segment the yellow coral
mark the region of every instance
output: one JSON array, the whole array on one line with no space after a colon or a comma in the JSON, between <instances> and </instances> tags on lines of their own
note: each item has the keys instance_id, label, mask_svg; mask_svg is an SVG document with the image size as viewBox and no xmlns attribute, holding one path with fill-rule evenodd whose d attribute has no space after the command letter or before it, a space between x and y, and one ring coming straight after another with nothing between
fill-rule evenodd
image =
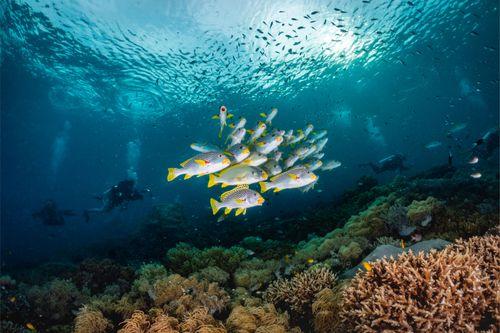
<instances>
[{"instance_id":1,"label":"yellow coral","mask_svg":"<svg viewBox=\"0 0 500 333\"><path fill-rule=\"evenodd\" d=\"M83 306L78 312L75 321L75 326L74 333L103 333L107 331L112 328L112 324L104 317L101 311L95 310L91 310L88 306Z\"/></svg>"}]
</instances>

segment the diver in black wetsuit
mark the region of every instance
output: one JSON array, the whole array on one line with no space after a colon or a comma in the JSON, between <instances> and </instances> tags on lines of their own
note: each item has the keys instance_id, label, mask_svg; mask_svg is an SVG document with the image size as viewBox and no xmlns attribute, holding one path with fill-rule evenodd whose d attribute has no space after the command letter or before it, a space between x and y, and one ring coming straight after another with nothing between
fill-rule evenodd
<instances>
[{"instance_id":1,"label":"diver in black wetsuit","mask_svg":"<svg viewBox=\"0 0 500 333\"><path fill-rule=\"evenodd\" d=\"M43 224L52 226L59 225L64 225L65 221L64 216L76 216L75 212L72 210L58 210L56 203L52 200L47 200L40 210L32 214L33 219L39 219Z\"/></svg>"},{"instance_id":2,"label":"diver in black wetsuit","mask_svg":"<svg viewBox=\"0 0 500 333\"><path fill-rule=\"evenodd\" d=\"M96 199L102 201L103 205L101 208L88 209L84 211L84 217L87 222L90 220L89 212L109 212L118 207L126 209L127 205L130 201L143 200L146 193L150 193L149 189L140 190L136 189L134 180L123 180L109 189L104 192L101 196L97 196Z\"/></svg>"},{"instance_id":3,"label":"diver in black wetsuit","mask_svg":"<svg viewBox=\"0 0 500 333\"><path fill-rule=\"evenodd\" d=\"M398 170L399 172L410 169L403 164L406 159L405 155L399 154L395 154L387 157L381 160L376 163L370 162L371 163L360 164L360 166L370 166L375 173L378 174L388 171Z\"/></svg>"}]
</instances>

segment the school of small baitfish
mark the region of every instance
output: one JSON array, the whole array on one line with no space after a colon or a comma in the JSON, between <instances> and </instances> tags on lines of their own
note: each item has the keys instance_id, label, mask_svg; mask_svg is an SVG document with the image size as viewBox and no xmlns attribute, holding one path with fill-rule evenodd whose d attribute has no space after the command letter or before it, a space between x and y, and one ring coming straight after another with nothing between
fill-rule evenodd
<instances>
[{"instance_id":1,"label":"school of small baitfish","mask_svg":"<svg viewBox=\"0 0 500 333\"><path fill-rule=\"evenodd\" d=\"M179 164L181 168L169 168L167 178L169 182L182 175L187 179L196 176L208 175L208 188L219 184L224 188L230 186L235 186L221 195L219 201L211 197L210 204L214 215L223 208L225 217L235 208L235 215L246 214L247 208L262 205L265 200L259 192L250 189L250 185L259 183L261 194L272 189L275 193L287 189L299 189L306 192L313 188L317 182L319 177L313 172L318 170L329 171L341 166L340 162L333 160L323 162L324 148L328 140L326 130L315 130L313 125L309 124L303 129L287 131L273 127L272 123L278 112L277 108L272 108L268 114L259 114L266 120L258 122L253 129L246 129L247 120L241 116L234 124L227 125L227 120L233 117L224 106L220 106L219 113L212 118L220 120L219 138L221 138L225 127L230 127L231 131L223 143L226 148L204 143L194 143L189 147L200 153Z\"/></svg>"}]
</instances>

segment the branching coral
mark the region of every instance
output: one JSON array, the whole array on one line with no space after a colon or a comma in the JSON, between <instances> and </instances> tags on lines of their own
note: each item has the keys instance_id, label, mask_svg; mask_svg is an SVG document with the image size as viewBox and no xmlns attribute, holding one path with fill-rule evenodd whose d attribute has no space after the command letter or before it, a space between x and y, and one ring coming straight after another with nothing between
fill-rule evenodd
<instances>
[{"instance_id":1,"label":"branching coral","mask_svg":"<svg viewBox=\"0 0 500 333\"><path fill-rule=\"evenodd\" d=\"M327 268L314 268L307 271L297 274L289 280L278 280L272 283L267 290L264 298L269 302L279 306L284 306L298 313L305 313L310 311L310 308L316 294L317 293L325 288L331 288L334 286L336 279L335 275Z\"/></svg>"},{"instance_id":2,"label":"branching coral","mask_svg":"<svg viewBox=\"0 0 500 333\"><path fill-rule=\"evenodd\" d=\"M150 294L157 306L163 306L168 312L177 316L181 316L186 313L198 307L204 307L208 309L211 314L223 310L227 305L229 301L229 295L215 283L209 283L206 281L199 282L195 277L185 278L174 273L167 278L156 282Z\"/></svg>"},{"instance_id":3,"label":"branching coral","mask_svg":"<svg viewBox=\"0 0 500 333\"><path fill-rule=\"evenodd\" d=\"M83 306L78 312L75 320L75 324L74 333L102 333L106 332L112 328L112 324L103 316L102 312L97 310L93 310L86 306Z\"/></svg>"},{"instance_id":4,"label":"branching coral","mask_svg":"<svg viewBox=\"0 0 500 333\"><path fill-rule=\"evenodd\" d=\"M290 329L289 324L289 319L287 315L278 313L272 304L266 304L259 307L248 307L238 306L233 309L226 322L229 333L275 333L300 332L299 328Z\"/></svg>"},{"instance_id":5,"label":"branching coral","mask_svg":"<svg viewBox=\"0 0 500 333\"><path fill-rule=\"evenodd\" d=\"M500 243L498 238L485 240L477 239L466 242L459 242L455 247L451 246L440 252L432 251L427 254L422 253L417 254L409 253L403 254L396 259L378 261L372 264L372 269L364 274L360 273L353 279L351 285L343 292L344 301L341 316L346 331L361 332L377 332L388 330L399 332L427 332L431 331L442 332L456 332L471 331L487 328L491 324L492 312L499 307L498 294L495 298L493 285L498 286L498 276L487 268L494 266L496 261L498 273L498 260L492 256L498 257ZM494 253L485 261L479 257L486 252Z\"/></svg>"}]
</instances>

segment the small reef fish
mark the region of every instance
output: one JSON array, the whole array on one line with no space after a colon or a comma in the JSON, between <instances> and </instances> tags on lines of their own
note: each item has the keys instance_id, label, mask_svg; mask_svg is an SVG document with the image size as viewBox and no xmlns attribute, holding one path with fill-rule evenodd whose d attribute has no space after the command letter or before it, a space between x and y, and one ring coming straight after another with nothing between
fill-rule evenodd
<instances>
[{"instance_id":1,"label":"small reef fish","mask_svg":"<svg viewBox=\"0 0 500 333\"><path fill-rule=\"evenodd\" d=\"M221 184L223 188L232 185L240 185L251 184L266 180L268 178L268 174L263 170L257 167L246 165L241 164L237 164L223 170L217 174L209 174L208 187L211 187L217 184Z\"/></svg>"},{"instance_id":2,"label":"small reef fish","mask_svg":"<svg viewBox=\"0 0 500 333\"><path fill-rule=\"evenodd\" d=\"M300 191L303 193L306 193L313 189L314 189L315 185L316 185L318 180L319 180L319 176L315 181L308 185L301 188L300 187ZM320 193L323 191L319 190L318 189L318 193Z\"/></svg>"},{"instance_id":3,"label":"small reef fish","mask_svg":"<svg viewBox=\"0 0 500 333\"><path fill-rule=\"evenodd\" d=\"M169 168L168 171L167 180L170 181L181 175L185 175L183 179L188 179L195 175L198 176L209 174L220 171L225 168L229 166L231 163L228 157L226 157L223 153L213 152L209 152L205 153L199 154L185 161L180 164L182 168Z\"/></svg>"},{"instance_id":4,"label":"small reef fish","mask_svg":"<svg viewBox=\"0 0 500 333\"><path fill-rule=\"evenodd\" d=\"M329 171L339 167L343 164L340 161L332 160L331 161L325 162L321 169L321 170L325 171Z\"/></svg>"},{"instance_id":5,"label":"small reef fish","mask_svg":"<svg viewBox=\"0 0 500 333\"><path fill-rule=\"evenodd\" d=\"M259 139L255 142L255 148L258 152L263 154L267 154L276 149L283 141L283 137L279 135L275 134L269 134Z\"/></svg>"},{"instance_id":6,"label":"small reef fish","mask_svg":"<svg viewBox=\"0 0 500 333\"><path fill-rule=\"evenodd\" d=\"M459 132L466 128L467 126L467 124L465 123L458 123L450 129L448 133L450 134L454 134Z\"/></svg>"},{"instance_id":7,"label":"small reef fish","mask_svg":"<svg viewBox=\"0 0 500 333\"><path fill-rule=\"evenodd\" d=\"M317 180L318 177L313 173L304 167L296 167L280 174L275 176L271 177L269 182L258 182L261 188L261 192L263 193L270 189L274 189L274 192L278 192L284 189L290 189L304 187Z\"/></svg>"},{"instance_id":8,"label":"small reef fish","mask_svg":"<svg viewBox=\"0 0 500 333\"><path fill-rule=\"evenodd\" d=\"M294 155L299 156L299 158L301 158L306 155L309 151L310 147L304 146L302 146L297 148L291 153Z\"/></svg>"},{"instance_id":9,"label":"small reef fish","mask_svg":"<svg viewBox=\"0 0 500 333\"><path fill-rule=\"evenodd\" d=\"M270 176L274 176L281 173L282 171L282 169L278 162L274 160L268 160L268 162L267 162L262 166L265 171L267 171Z\"/></svg>"},{"instance_id":10,"label":"small reef fish","mask_svg":"<svg viewBox=\"0 0 500 333\"><path fill-rule=\"evenodd\" d=\"M27 323L26 326L27 329L31 331L35 331L36 330L35 326L31 323Z\"/></svg>"},{"instance_id":11,"label":"small reef fish","mask_svg":"<svg viewBox=\"0 0 500 333\"><path fill-rule=\"evenodd\" d=\"M321 139L328 134L326 130L321 130L317 132L313 132L310 138L310 140L314 142Z\"/></svg>"},{"instance_id":12,"label":"small reef fish","mask_svg":"<svg viewBox=\"0 0 500 333\"><path fill-rule=\"evenodd\" d=\"M475 179L481 178L482 176L483 175L479 172L474 172L476 173L473 173L469 176Z\"/></svg>"},{"instance_id":13,"label":"small reef fish","mask_svg":"<svg viewBox=\"0 0 500 333\"><path fill-rule=\"evenodd\" d=\"M366 271L371 271L372 269L372 265L370 263L366 262L362 262L362 266L364 267Z\"/></svg>"},{"instance_id":14,"label":"small reef fish","mask_svg":"<svg viewBox=\"0 0 500 333\"><path fill-rule=\"evenodd\" d=\"M285 169L288 169L292 167L296 163L299 158L299 156L294 154L292 154L286 159L285 159L284 163Z\"/></svg>"},{"instance_id":15,"label":"small reef fish","mask_svg":"<svg viewBox=\"0 0 500 333\"><path fill-rule=\"evenodd\" d=\"M316 261L312 258L309 258L309 260L308 258L306 262L308 262L306 263L310 265L314 263Z\"/></svg>"},{"instance_id":16,"label":"small reef fish","mask_svg":"<svg viewBox=\"0 0 500 333\"><path fill-rule=\"evenodd\" d=\"M242 144L238 144L232 146L228 148L227 153L229 155L233 158L235 163L239 163L245 159L250 155L250 151L248 147Z\"/></svg>"},{"instance_id":17,"label":"small reef fish","mask_svg":"<svg viewBox=\"0 0 500 333\"><path fill-rule=\"evenodd\" d=\"M477 156L473 156L468 162L470 164L474 164L478 163L479 159Z\"/></svg>"},{"instance_id":18,"label":"small reef fish","mask_svg":"<svg viewBox=\"0 0 500 333\"><path fill-rule=\"evenodd\" d=\"M298 134L296 136L292 136L289 142L287 143L290 145L292 145L299 142L305 138L304 132L301 130L297 130Z\"/></svg>"},{"instance_id":19,"label":"small reef fish","mask_svg":"<svg viewBox=\"0 0 500 333\"><path fill-rule=\"evenodd\" d=\"M267 162L267 156L258 152L252 152L249 157L248 157L240 163L252 166L259 166Z\"/></svg>"},{"instance_id":20,"label":"small reef fish","mask_svg":"<svg viewBox=\"0 0 500 333\"><path fill-rule=\"evenodd\" d=\"M248 185L242 185L224 193L220 197L220 202L212 198L210 200L210 204L212 209L213 215L217 214L217 213L221 208L225 208L224 213L226 215L230 214L232 209L236 209L235 215L246 214L246 209L252 207L257 206L261 206L265 201L263 197L257 192L248 188Z\"/></svg>"},{"instance_id":21,"label":"small reef fish","mask_svg":"<svg viewBox=\"0 0 500 333\"><path fill-rule=\"evenodd\" d=\"M314 127L312 124L308 124L304 130L303 132L304 134L304 138L307 138L312 131L313 131Z\"/></svg>"},{"instance_id":22,"label":"small reef fish","mask_svg":"<svg viewBox=\"0 0 500 333\"><path fill-rule=\"evenodd\" d=\"M314 171L320 168L323 164L324 163L320 160L313 160L309 162L304 164L304 167L310 171Z\"/></svg>"},{"instance_id":23,"label":"small reef fish","mask_svg":"<svg viewBox=\"0 0 500 333\"><path fill-rule=\"evenodd\" d=\"M220 152L221 150L218 146L206 143L201 143L195 142L190 145L191 149L202 153L211 152Z\"/></svg>"},{"instance_id":24,"label":"small reef fish","mask_svg":"<svg viewBox=\"0 0 500 333\"><path fill-rule=\"evenodd\" d=\"M261 113L261 117L266 118L265 121L265 123L270 125L272 122L272 121L276 116L278 112L278 109L276 108L272 108L269 114Z\"/></svg>"},{"instance_id":25,"label":"small reef fish","mask_svg":"<svg viewBox=\"0 0 500 333\"><path fill-rule=\"evenodd\" d=\"M247 121L246 118L242 117L241 116L236 124L229 124L229 127L233 129L232 133L233 133L237 130L245 127Z\"/></svg>"},{"instance_id":26,"label":"small reef fish","mask_svg":"<svg viewBox=\"0 0 500 333\"><path fill-rule=\"evenodd\" d=\"M418 233L416 233L411 236L411 240L415 242L420 242L422 239L422 234Z\"/></svg>"},{"instance_id":27,"label":"small reef fish","mask_svg":"<svg viewBox=\"0 0 500 333\"><path fill-rule=\"evenodd\" d=\"M314 144L307 148L307 150L303 156L301 156L301 160L308 158L308 157L316 152L317 148L318 147Z\"/></svg>"},{"instance_id":28,"label":"small reef fish","mask_svg":"<svg viewBox=\"0 0 500 333\"><path fill-rule=\"evenodd\" d=\"M258 122L258 123L253 130L247 130L251 135L249 142L253 142L257 139L263 134L267 127L265 123L263 122Z\"/></svg>"},{"instance_id":29,"label":"small reef fish","mask_svg":"<svg viewBox=\"0 0 500 333\"><path fill-rule=\"evenodd\" d=\"M405 241L402 239L400 244L402 249L405 249Z\"/></svg>"},{"instance_id":30,"label":"small reef fish","mask_svg":"<svg viewBox=\"0 0 500 333\"><path fill-rule=\"evenodd\" d=\"M311 156L316 159L321 159L323 158L325 154L321 152L322 153L316 153L313 155Z\"/></svg>"},{"instance_id":31,"label":"small reef fish","mask_svg":"<svg viewBox=\"0 0 500 333\"><path fill-rule=\"evenodd\" d=\"M293 129L288 130L284 135L285 143L286 144L288 145L293 137Z\"/></svg>"},{"instance_id":32,"label":"small reef fish","mask_svg":"<svg viewBox=\"0 0 500 333\"><path fill-rule=\"evenodd\" d=\"M227 141L231 140L230 145L231 146L233 146L242 142L246 134L246 132L245 128L239 128L232 132L228 137L226 141Z\"/></svg>"},{"instance_id":33,"label":"small reef fish","mask_svg":"<svg viewBox=\"0 0 500 333\"><path fill-rule=\"evenodd\" d=\"M219 139L222 135L222 133L224 128L227 124L227 119L229 119L233 117L233 115L228 113L227 110L227 109L223 104L219 109L219 114L212 117L212 119L219 119L220 123Z\"/></svg>"},{"instance_id":34,"label":"small reef fish","mask_svg":"<svg viewBox=\"0 0 500 333\"><path fill-rule=\"evenodd\" d=\"M328 141L328 138L323 138L319 140L316 143L317 149L316 147L316 152L318 153L322 151Z\"/></svg>"},{"instance_id":35,"label":"small reef fish","mask_svg":"<svg viewBox=\"0 0 500 333\"><path fill-rule=\"evenodd\" d=\"M433 141L425 145L425 148L428 149L432 149L442 146L442 142L438 141Z\"/></svg>"},{"instance_id":36,"label":"small reef fish","mask_svg":"<svg viewBox=\"0 0 500 333\"><path fill-rule=\"evenodd\" d=\"M281 160L282 156L283 153L281 151L277 150L268 158L277 162L279 162Z\"/></svg>"}]
</instances>

